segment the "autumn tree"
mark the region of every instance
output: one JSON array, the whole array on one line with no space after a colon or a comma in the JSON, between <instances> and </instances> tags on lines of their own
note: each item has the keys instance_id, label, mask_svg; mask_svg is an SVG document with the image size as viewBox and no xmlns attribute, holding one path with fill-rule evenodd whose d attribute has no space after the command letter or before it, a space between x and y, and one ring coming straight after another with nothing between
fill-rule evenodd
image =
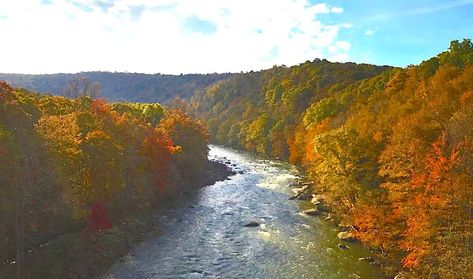
<instances>
[{"instance_id":1,"label":"autumn tree","mask_svg":"<svg viewBox=\"0 0 473 279\"><path fill-rule=\"evenodd\" d=\"M98 97L100 92L100 84L97 82L91 83L89 79L85 77L77 77L75 76L69 80L62 93L65 96L70 98L89 97L94 99Z\"/></svg>"}]
</instances>

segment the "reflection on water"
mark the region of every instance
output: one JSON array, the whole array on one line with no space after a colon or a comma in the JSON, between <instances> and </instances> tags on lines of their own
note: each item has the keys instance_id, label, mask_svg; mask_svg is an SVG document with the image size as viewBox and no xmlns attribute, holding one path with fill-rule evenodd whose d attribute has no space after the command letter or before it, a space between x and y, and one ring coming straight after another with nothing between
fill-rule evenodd
<instances>
[{"instance_id":1,"label":"reflection on water","mask_svg":"<svg viewBox=\"0 0 473 279\"><path fill-rule=\"evenodd\" d=\"M238 171L244 171L233 176L228 180L219 182L173 201L169 201L169 206L156 214L156 218L161 228L159 235L137 247L108 273L104 278L351 278L380 278L378 270L367 263L358 261L359 257L368 256L368 251L356 244L347 244L351 249L341 251L337 247L338 241L335 228L319 218L298 214L299 210L297 202L287 200L292 190L288 187L297 177L297 170L285 163L257 159L247 154L220 147L212 146L209 155L212 159L231 162L233 168ZM251 220L260 223L260 227L245 227Z\"/></svg>"}]
</instances>

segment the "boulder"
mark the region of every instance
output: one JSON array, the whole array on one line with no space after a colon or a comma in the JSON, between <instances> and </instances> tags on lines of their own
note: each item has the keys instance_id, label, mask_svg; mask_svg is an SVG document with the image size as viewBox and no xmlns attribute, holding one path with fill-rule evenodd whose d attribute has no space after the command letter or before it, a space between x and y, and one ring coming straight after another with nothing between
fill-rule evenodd
<instances>
[{"instance_id":1,"label":"boulder","mask_svg":"<svg viewBox=\"0 0 473 279\"><path fill-rule=\"evenodd\" d=\"M298 200L309 200L311 197L311 189L310 187L306 185L296 190L296 195L295 195Z\"/></svg>"},{"instance_id":2,"label":"boulder","mask_svg":"<svg viewBox=\"0 0 473 279\"><path fill-rule=\"evenodd\" d=\"M307 209L309 210L304 210L303 213L310 216L316 216L320 214L320 213L321 212L316 209Z\"/></svg>"},{"instance_id":3,"label":"boulder","mask_svg":"<svg viewBox=\"0 0 473 279\"><path fill-rule=\"evenodd\" d=\"M295 195L292 196L288 199L291 200L297 199L300 200L309 200L311 197L309 186L302 186L304 187L295 190Z\"/></svg>"},{"instance_id":4,"label":"boulder","mask_svg":"<svg viewBox=\"0 0 473 279\"><path fill-rule=\"evenodd\" d=\"M342 223L341 223L337 225L339 230L342 231L350 231L352 229L350 225Z\"/></svg>"},{"instance_id":5,"label":"boulder","mask_svg":"<svg viewBox=\"0 0 473 279\"><path fill-rule=\"evenodd\" d=\"M326 200L324 195L318 195L312 194L311 197L312 195L311 203L316 204L325 203Z\"/></svg>"},{"instance_id":6,"label":"boulder","mask_svg":"<svg viewBox=\"0 0 473 279\"><path fill-rule=\"evenodd\" d=\"M330 210L326 204L321 203L316 205L317 210L321 211L322 212L329 212Z\"/></svg>"},{"instance_id":7,"label":"boulder","mask_svg":"<svg viewBox=\"0 0 473 279\"><path fill-rule=\"evenodd\" d=\"M350 242L355 242L356 240L356 239L352 233L350 232L341 232L337 234L337 236L340 240Z\"/></svg>"},{"instance_id":8,"label":"boulder","mask_svg":"<svg viewBox=\"0 0 473 279\"><path fill-rule=\"evenodd\" d=\"M312 194L311 197L311 203L315 205L319 211L328 212L329 212L329 209L327 205L326 204L326 200L324 196L322 195L316 195Z\"/></svg>"},{"instance_id":9,"label":"boulder","mask_svg":"<svg viewBox=\"0 0 473 279\"><path fill-rule=\"evenodd\" d=\"M243 226L246 227L259 227L260 225L259 223L255 221L252 221Z\"/></svg>"},{"instance_id":10,"label":"boulder","mask_svg":"<svg viewBox=\"0 0 473 279\"><path fill-rule=\"evenodd\" d=\"M309 189L309 185L306 185L302 184L305 185L298 190L302 192L303 192Z\"/></svg>"},{"instance_id":11,"label":"boulder","mask_svg":"<svg viewBox=\"0 0 473 279\"><path fill-rule=\"evenodd\" d=\"M310 195L309 193L303 192L297 195L297 197L298 200L309 200L311 196Z\"/></svg>"}]
</instances>

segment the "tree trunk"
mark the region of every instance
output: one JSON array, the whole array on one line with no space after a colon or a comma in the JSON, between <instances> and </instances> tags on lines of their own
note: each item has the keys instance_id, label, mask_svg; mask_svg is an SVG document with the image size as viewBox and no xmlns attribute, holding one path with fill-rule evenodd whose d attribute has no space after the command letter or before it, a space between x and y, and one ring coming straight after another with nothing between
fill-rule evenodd
<instances>
[{"instance_id":1,"label":"tree trunk","mask_svg":"<svg viewBox=\"0 0 473 279\"><path fill-rule=\"evenodd\" d=\"M31 176L29 162L29 157L25 157L21 164L21 176L15 188L15 221L16 243L16 275L17 279L22 278L23 254L24 248L24 223L25 195L24 191L31 182Z\"/></svg>"}]
</instances>

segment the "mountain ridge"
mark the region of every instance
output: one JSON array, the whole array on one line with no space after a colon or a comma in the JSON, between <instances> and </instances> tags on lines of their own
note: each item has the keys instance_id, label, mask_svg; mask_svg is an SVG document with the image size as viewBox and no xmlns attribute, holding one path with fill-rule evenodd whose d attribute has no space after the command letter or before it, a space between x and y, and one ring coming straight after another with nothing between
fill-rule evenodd
<instances>
[{"instance_id":1,"label":"mountain ridge","mask_svg":"<svg viewBox=\"0 0 473 279\"><path fill-rule=\"evenodd\" d=\"M254 73L262 73L270 71L275 68L292 69L311 62L327 62L333 65L363 65L384 68L393 68L393 66L385 65L374 65L366 63L344 62L331 62L325 59L316 58L311 61L306 61L292 66L280 65L275 65L271 68L237 73L208 73L202 74L198 73L174 75L176 74L120 72L98 71L88 71L73 73L30 74L10 73L0 73L0 80L4 80L14 87L18 87L22 88L43 94L64 95L64 91L70 81L74 79L85 79L91 83L98 83L100 86L100 97L112 101L123 101L153 103L153 102L169 104L176 98L184 99L188 101L199 92L204 91L207 87L236 76Z\"/></svg>"},{"instance_id":2,"label":"mountain ridge","mask_svg":"<svg viewBox=\"0 0 473 279\"><path fill-rule=\"evenodd\" d=\"M26 74L0 73L0 80L4 80L14 87L19 87L44 94L63 95L64 90L70 81L76 78L85 79L92 83L96 82L101 86L100 97L113 101L149 102L168 103L177 97L183 99L188 99L195 91L202 90L209 85L217 81L225 79L232 75L231 73L211 74L189 74L181 75L151 74L116 72L109 72L94 71L90 72L68 73L46 74Z\"/></svg>"}]
</instances>

